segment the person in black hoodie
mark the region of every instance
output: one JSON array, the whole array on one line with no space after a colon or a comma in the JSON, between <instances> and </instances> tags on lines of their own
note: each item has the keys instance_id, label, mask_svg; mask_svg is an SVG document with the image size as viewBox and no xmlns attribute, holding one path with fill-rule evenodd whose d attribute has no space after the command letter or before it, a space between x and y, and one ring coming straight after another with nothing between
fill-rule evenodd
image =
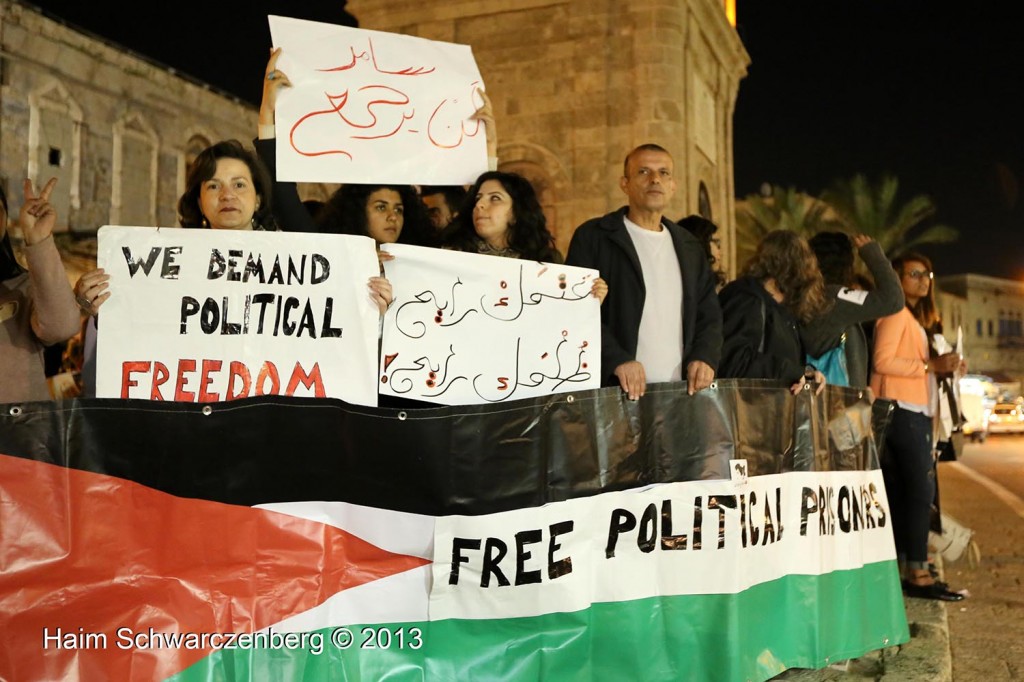
<instances>
[{"instance_id":1,"label":"person in black hoodie","mask_svg":"<svg viewBox=\"0 0 1024 682\"><path fill-rule=\"evenodd\" d=\"M904 296L900 280L878 243L865 235L850 236L841 232L820 232L810 239L809 244L816 255L826 284L826 297L835 303L825 314L800 327L801 338L810 356L818 357L843 342L849 386L864 387L868 385L870 361L870 347L862 323L897 313L904 307ZM871 291L856 288L854 265L855 247L872 275L876 287Z\"/></svg>"},{"instance_id":2,"label":"person in black hoodie","mask_svg":"<svg viewBox=\"0 0 1024 682\"><path fill-rule=\"evenodd\" d=\"M757 378L781 380L787 383L794 394L798 393L809 380L817 383L819 393L824 385L824 376L814 368L804 365L805 352L799 334L798 323L805 323L824 312L828 306L822 277L814 255L805 239L791 231L775 230L765 237L739 279L727 285L719 294L723 317L723 345L719 376L723 378Z\"/></svg>"}]
</instances>

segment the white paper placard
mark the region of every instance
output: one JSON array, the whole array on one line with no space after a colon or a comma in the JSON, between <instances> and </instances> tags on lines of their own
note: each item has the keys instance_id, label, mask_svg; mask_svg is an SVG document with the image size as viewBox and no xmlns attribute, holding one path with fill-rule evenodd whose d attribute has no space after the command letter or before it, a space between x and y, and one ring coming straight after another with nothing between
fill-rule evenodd
<instances>
[{"instance_id":1,"label":"white paper placard","mask_svg":"<svg viewBox=\"0 0 1024 682\"><path fill-rule=\"evenodd\" d=\"M305 182L380 183L451 185L471 183L488 168L484 125L469 118L483 102L475 90L484 86L469 46L432 41L421 38L274 16L268 17L274 46L283 49L276 66L288 76L293 86L280 92L276 107L277 171L279 180Z\"/></svg>"},{"instance_id":2,"label":"white paper placard","mask_svg":"<svg viewBox=\"0 0 1024 682\"><path fill-rule=\"evenodd\" d=\"M449 405L490 403L600 387L600 305L590 292L597 270L395 244L384 246L396 259L384 263L396 299L385 316L379 377L380 393Z\"/></svg>"},{"instance_id":3,"label":"white paper placard","mask_svg":"<svg viewBox=\"0 0 1024 682\"><path fill-rule=\"evenodd\" d=\"M101 308L97 347L97 397L212 402L258 395L286 395L339 398L355 404L376 405L375 375L379 313L368 292L366 280L379 273L374 241L360 236L105 226L99 230L98 263L110 277L110 297Z\"/></svg>"}]
</instances>

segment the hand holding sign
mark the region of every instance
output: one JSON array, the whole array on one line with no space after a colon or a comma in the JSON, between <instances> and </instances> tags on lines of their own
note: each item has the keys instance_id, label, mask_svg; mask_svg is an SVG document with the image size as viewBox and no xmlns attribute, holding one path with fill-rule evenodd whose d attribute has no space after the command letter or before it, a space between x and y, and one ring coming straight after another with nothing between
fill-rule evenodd
<instances>
[{"instance_id":1,"label":"hand holding sign","mask_svg":"<svg viewBox=\"0 0 1024 682\"><path fill-rule=\"evenodd\" d=\"M272 48L270 57L264 74L263 89L258 124L262 126L275 126L275 113L278 96L282 89L292 85L286 74L275 67L281 52L281 48Z\"/></svg>"}]
</instances>

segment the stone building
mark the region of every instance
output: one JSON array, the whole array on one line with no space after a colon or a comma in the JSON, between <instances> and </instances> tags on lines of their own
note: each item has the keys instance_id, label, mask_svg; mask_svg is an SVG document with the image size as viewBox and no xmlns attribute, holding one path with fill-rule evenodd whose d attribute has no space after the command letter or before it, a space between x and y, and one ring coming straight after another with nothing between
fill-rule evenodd
<instances>
[{"instance_id":1,"label":"stone building","mask_svg":"<svg viewBox=\"0 0 1024 682\"><path fill-rule=\"evenodd\" d=\"M639 143L654 142L669 148L675 159L678 190L668 216L678 218L703 209L724 231L726 269L734 270L733 112L739 85L750 60L726 12L734 5L717 0L657 0L643 4L610 0L461 0L427 3L416 0L349 0L345 8L359 19L360 27L470 45L495 108L498 129L500 169L520 172L535 184L563 253L577 225L626 203L618 185L624 154Z\"/></svg>"},{"instance_id":2,"label":"stone building","mask_svg":"<svg viewBox=\"0 0 1024 682\"><path fill-rule=\"evenodd\" d=\"M0 44L3 56L0 67L0 175L15 215L21 202L21 182L26 176L41 182L54 175L60 180L53 198L61 219L57 230L89 234L105 224L177 226L176 202L183 190L186 164L210 142L225 138L252 139L256 126L255 108L94 35L90 35L49 18L30 7L9 1L0 3Z\"/></svg>"},{"instance_id":3,"label":"stone building","mask_svg":"<svg viewBox=\"0 0 1024 682\"><path fill-rule=\"evenodd\" d=\"M957 326L963 327L965 351L971 372L991 375L1003 382L1024 380L1024 283L976 274L963 274L939 278L937 302L947 338L954 342Z\"/></svg>"}]
</instances>

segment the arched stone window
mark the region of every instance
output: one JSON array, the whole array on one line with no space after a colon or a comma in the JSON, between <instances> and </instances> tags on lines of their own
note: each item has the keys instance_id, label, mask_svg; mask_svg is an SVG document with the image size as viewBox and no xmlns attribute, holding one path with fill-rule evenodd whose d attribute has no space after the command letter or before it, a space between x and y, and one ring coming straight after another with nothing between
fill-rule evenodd
<instances>
[{"instance_id":1,"label":"arched stone window","mask_svg":"<svg viewBox=\"0 0 1024 682\"><path fill-rule=\"evenodd\" d=\"M201 152L212 144L206 136L200 134L196 134L191 136L186 145L184 154L185 166L186 172L196 158Z\"/></svg>"},{"instance_id":2,"label":"arched stone window","mask_svg":"<svg viewBox=\"0 0 1024 682\"><path fill-rule=\"evenodd\" d=\"M114 125L113 134L112 189L110 219L111 224L150 226L157 226L156 212L159 141L154 129L140 114L129 112L120 118Z\"/></svg>"},{"instance_id":3,"label":"arched stone window","mask_svg":"<svg viewBox=\"0 0 1024 682\"><path fill-rule=\"evenodd\" d=\"M184 194L187 171L197 156L205 149L211 145L211 136L203 132L193 131L179 154L178 161L177 198Z\"/></svg>"},{"instance_id":4,"label":"arched stone window","mask_svg":"<svg viewBox=\"0 0 1024 682\"><path fill-rule=\"evenodd\" d=\"M29 94L28 177L38 182L44 182L51 177L57 177L59 190L50 197L64 225L71 225L74 218L71 211L80 208L81 136L83 117L82 109L74 100L65 86L57 81L51 80Z\"/></svg>"}]
</instances>

